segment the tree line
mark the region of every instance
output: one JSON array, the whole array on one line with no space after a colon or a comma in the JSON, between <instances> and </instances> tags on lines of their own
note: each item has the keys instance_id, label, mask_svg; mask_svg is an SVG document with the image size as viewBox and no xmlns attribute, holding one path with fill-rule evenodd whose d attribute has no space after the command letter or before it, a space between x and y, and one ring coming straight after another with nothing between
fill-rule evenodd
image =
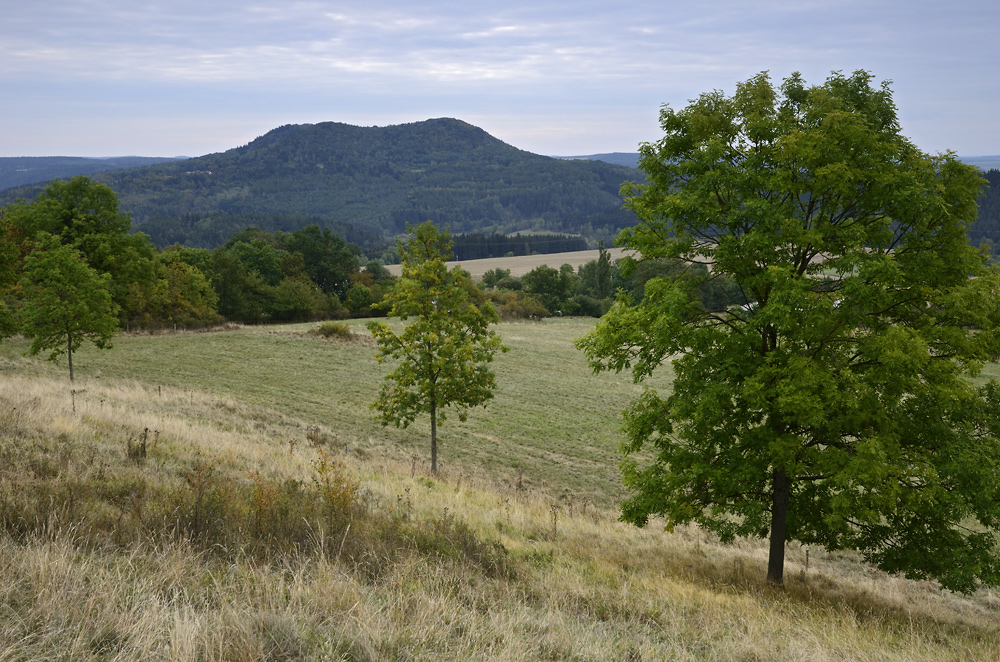
<instances>
[{"instance_id":1,"label":"tree line","mask_svg":"<svg viewBox=\"0 0 1000 662\"><path fill-rule=\"evenodd\" d=\"M599 257L576 268L567 263L557 268L542 264L521 277L512 276L510 269L496 268L486 272L479 283L502 319L534 319L562 315L600 317L607 313L616 299L637 302L643 300L647 284L655 279L681 280L691 285L699 307L705 311L722 312L746 305L748 300L744 292L732 279L720 274L711 274L704 265L692 265L677 259L654 258L638 260L628 257L613 261L602 243L599 250Z\"/></svg>"},{"instance_id":2,"label":"tree line","mask_svg":"<svg viewBox=\"0 0 1000 662\"><path fill-rule=\"evenodd\" d=\"M51 360L67 353L72 374L72 353L85 340L104 347L118 330L145 330L207 327L225 320L248 323L304 321L378 314L371 305L380 301L393 278L378 260L362 263L360 249L326 228L311 224L292 232L268 232L252 227L233 234L224 245L212 250L174 245L158 250L144 233L132 233L130 215L120 210L115 193L107 186L81 176L65 181L53 181L33 202L19 201L0 209L0 335L22 334L33 339L31 353L49 351Z\"/></svg>"},{"instance_id":3,"label":"tree line","mask_svg":"<svg viewBox=\"0 0 1000 662\"><path fill-rule=\"evenodd\" d=\"M459 261L468 260L519 256L537 254L546 254L586 250L589 248L586 239L581 236L558 234L526 234L518 233L511 235L496 232L491 234L477 233L465 233L452 237L454 259Z\"/></svg>"},{"instance_id":4,"label":"tree line","mask_svg":"<svg viewBox=\"0 0 1000 662\"><path fill-rule=\"evenodd\" d=\"M986 245L994 255L1000 244L1000 170L990 169L984 175L987 184L983 189L978 200L978 211L976 221L970 225L968 233L970 242L975 246L982 244Z\"/></svg>"}]
</instances>

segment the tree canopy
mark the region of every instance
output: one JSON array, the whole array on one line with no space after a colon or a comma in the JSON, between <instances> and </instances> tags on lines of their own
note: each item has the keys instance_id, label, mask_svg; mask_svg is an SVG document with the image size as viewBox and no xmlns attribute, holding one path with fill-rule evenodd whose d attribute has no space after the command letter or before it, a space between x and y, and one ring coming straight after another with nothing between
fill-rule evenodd
<instances>
[{"instance_id":1,"label":"tree canopy","mask_svg":"<svg viewBox=\"0 0 1000 662\"><path fill-rule=\"evenodd\" d=\"M875 85L869 72L834 73L821 85L809 86L795 73L776 87L764 73L738 85L734 96L707 92L679 111L665 105L659 117L664 137L640 148L647 184L626 188L627 204L642 221L619 235L618 243L648 259L676 259L692 267L688 276L665 275L646 281L641 301L622 296L592 333L577 341L596 370L629 370L639 382L668 362L676 374L670 394L649 389L624 412L623 480L630 494L622 505L623 519L642 525L655 514L671 525L694 521L728 539L738 536L770 537L768 580L781 584L786 540L857 550L879 567L965 591L1000 582L997 536L1000 514L1000 390L993 381L977 388L971 378L1000 351L997 296L1000 280L984 254L968 244L966 231L975 218L982 176L950 154L927 156L901 135L889 84ZM728 277L749 303L715 313L697 302L696 289L707 280Z\"/></svg>"},{"instance_id":2,"label":"tree canopy","mask_svg":"<svg viewBox=\"0 0 1000 662\"><path fill-rule=\"evenodd\" d=\"M396 362L395 369L386 376L377 399L372 405L382 423L406 427L421 414L429 414L431 427L431 471L437 474L437 423L445 421L445 408L455 406L460 420L466 420L467 409L486 404L492 399L497 380L490 366L496 352L506 351L499 336L488 327L498 320L495 311L473 285L467 273L454 266L450 271L445 264L451 257L451 238L428 221L413 229L411 238L401 248L403 273L385 299L391 316L408 322L401 332L395 332L385 322L372 322L368 325L378 345L377 359L381 363L387 360Z\"/></svg>"},{"instance_id":3,"label":"tree canopy","mask_svg":"<svg viewBox=\"0 0 1000 662\"><path fill-rule=\"evenodd\" d=\"M98 273L90 267L77 249L61 243L57 237L39 232L33 251L26 258L21 282L25 297L25 305L22 314L24 335L33 339L29 352L34 355L44 350L50 350L48 360L55 361L63 354L67 354L70 380L74 380L73 353L85 341L90 341L100 348L107 348L118 330L117 309L108 290L111 280L109 275Z\"/></svg>"}]
</instances>

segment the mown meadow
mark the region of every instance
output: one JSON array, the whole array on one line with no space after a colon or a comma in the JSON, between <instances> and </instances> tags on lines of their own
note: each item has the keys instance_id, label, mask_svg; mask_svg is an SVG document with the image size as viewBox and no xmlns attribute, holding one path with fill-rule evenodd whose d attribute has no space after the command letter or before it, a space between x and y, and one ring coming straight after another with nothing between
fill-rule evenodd
<instances>
[{"instance_id":1,"label":"mown meadow","mask_svg":"<svg viewBox=\"0 0 1000 662\"><path fill-rule=\"evenodd\" d=\"M988 589L966 597L876 571L849 554L791 546L783 592L765 587L766 546L750 539L726 547L692 526L665 532L661 521L640 529L616 521L619 411L641 390L625 375L593 375L571 341L589 330L594 320L560 318L498 327L510 351L496 359L498 390L490 407L473 411L465 423L451 417L440 430L441 475L427 476L429 429L423 420L404 430L378 426L369 408L383 374L362 321L349 322L356 336L335 341L313 334L317 324L223 329L211 332L119 336L111 350L84 349L75 356L78 379L71 385L64 366L24 357L27 342L13 338L0 345L0 659L218 660L994 660L1000 645L1000 593ZM666 370L654 385L669 388Z\"/></svg>"}]
</instances>

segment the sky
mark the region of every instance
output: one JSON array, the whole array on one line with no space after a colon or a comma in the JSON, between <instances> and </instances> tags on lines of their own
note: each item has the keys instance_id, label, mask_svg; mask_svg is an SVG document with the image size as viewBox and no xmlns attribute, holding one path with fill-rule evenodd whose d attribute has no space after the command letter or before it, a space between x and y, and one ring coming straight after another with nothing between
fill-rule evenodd
<instances>
[{"instance_id":1,"label":"sky","mask_svg":"<svg viewBox=\"0 0 1000 662\"><path fill-rule=\"evenodd\" d=\"M516 147L544 155L574 155L636 151L640 142L659 139L658 113L665 103L678 110L702 93L718 90L733 94L736 84L766 70L776 82L797 71L811 84L820 84L834 71L868 70L877 82L890 81L904 134L927 153L951 150L962 156L1000 155L1000 0L802 0L686 2L634 0L630 2L517 0L479 4L471 1L181 0L0 0L0 156L199 156L243 145L281 125L334 121L363 126L386 126L445 116L463 120Z\"/></svg>"}]
</instances>

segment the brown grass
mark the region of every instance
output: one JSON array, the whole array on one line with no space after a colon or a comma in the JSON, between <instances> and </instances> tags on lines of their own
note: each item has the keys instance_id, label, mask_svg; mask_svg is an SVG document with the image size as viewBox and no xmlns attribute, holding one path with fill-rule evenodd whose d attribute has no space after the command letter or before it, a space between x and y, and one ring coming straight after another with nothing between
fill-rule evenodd
<instances>
[{"instance_id":1,"label":"brown grass","mask_svg":"<svg viewBox=\"0 0 1000 662\"><path fill-rule=\"evenodd\" d=\"M964 598L943 592L930 582L911 582L874 571L851 555L811 550L809 571L804 570L805 549L790 547L787 590L774 592L761 582L767 549L755 540L724 547L697 528L683 527L668 535L655 523L642 530L616 522L615 512L502 482L455 467L439 479L427 478L399 453L357 452L352 444L336 444L336 430L313 428L282 413L221 396L113 379L83 379L74 402L64 379L22 375L8 364L0 385L0 429L3 459L2 504L33 502L37 519L0 537L0 659L161 660L995 660L1000 633L1000 596L992 590ZM207 546L180 531L138 527L126 537L127 523L141 519L123 496L78 494L75 514L53 491L46 500L36 499L32 485L81 486L100 475L107 485L146 482L146 509L155 509L154 496L177 486L196 461L208 462L219 477L251 488L259 475L265 488L289 479L310 483L323 476L311 436L357 485L357 499L368 514L334 537L317 534L317 544L270 555L220 542ZM372 554L348 552L358 531L380 520L399 522L400 538L366 539ZM126 444L147 428L160 432L142 464L126 456Z\"/></svg>"},{"instance_id":2,"label":"brown grass","mask_svg":"<svg viewBox=\"0 0 1000 662\"><path fill-rule=\"evenodd\" d=\"M510 269L512 277L521 277L539 266L546 265L557 269L563 264L570 264L575 269L591 261L599 259L599 250L586 250L551 254L495 258L460 261L455 261L447 263L449 267L459 265L468 272L474 280L478 280L488 271L495 269ZM623 249L615 248L608 248L611 259L616 260L627 254ZM395 276L400 276L402 266L398 265L387 265L387 269Z\"/></svg>"}]
</instances>

